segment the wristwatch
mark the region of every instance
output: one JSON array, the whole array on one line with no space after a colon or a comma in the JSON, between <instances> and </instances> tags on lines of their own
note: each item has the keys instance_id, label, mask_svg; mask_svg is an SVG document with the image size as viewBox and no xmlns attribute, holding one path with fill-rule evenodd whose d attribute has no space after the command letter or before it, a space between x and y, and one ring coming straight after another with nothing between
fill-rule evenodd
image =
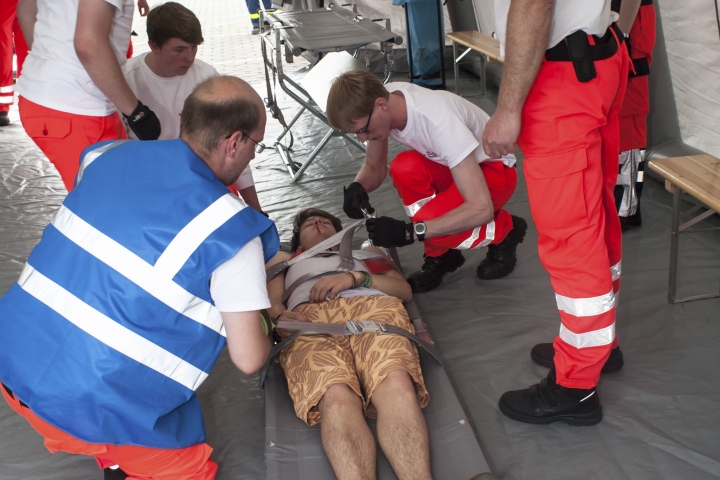
<instances>
[{"instance_id":1,"label":"wristwatch","mask_svg":"<svg viewBox=\"0 0 720 480\"><path fill-rule=\"evenodd\" d=\"M414 223L413 228L414 232L417 237L419 241L424 241L425 236L426 232L426 226L424 222L416 222L418 223Z\"/></svg>"}]
</instances>

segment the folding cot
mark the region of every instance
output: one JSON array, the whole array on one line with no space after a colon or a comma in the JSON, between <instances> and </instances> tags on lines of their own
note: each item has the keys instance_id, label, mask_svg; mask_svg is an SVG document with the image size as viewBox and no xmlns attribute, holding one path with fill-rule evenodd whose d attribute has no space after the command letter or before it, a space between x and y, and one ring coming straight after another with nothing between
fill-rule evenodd
<instances>
[{"instance_id":1,"label":"folding cot","mask_svg":"<svg viewBox=\"0 0 720 480\"><path fill-rule=\"evenodd\" d=\"M379 43L384 56L385 72L385 82L389 79L393 66L392 45L402 43L402 39L392 32L387 19L366 19L351 10L330 4L326 9L267 14L261 12L262 38L261 46L264 61L267 92L267 105L274 118L278 119L284 128L274 144L291 178L291 183L296 183L331 138L340 136L364 152L365 148L355 137L345 132L333 129L329 124L325 113L327 98L332 81L347 70L368 68L356 58L360 48L372 43ZM314 115L330 128L327 133L302 164L291 159L292 137L291 128L306 110ZM292 62L292 56L298 56L305 52L316 52L322 59L298 82L289 77L283 70L283 60ZM301 105L289 123L285 122L283 115L276 103L276 82L286 94ZM290 141L287 146L280 141L289 134ZM340 52L355 51L355 56ZM378 25L377 21L385 21L385 27ZM266 22L272 24L266 31Z\"/></svg>"}]
</instances>

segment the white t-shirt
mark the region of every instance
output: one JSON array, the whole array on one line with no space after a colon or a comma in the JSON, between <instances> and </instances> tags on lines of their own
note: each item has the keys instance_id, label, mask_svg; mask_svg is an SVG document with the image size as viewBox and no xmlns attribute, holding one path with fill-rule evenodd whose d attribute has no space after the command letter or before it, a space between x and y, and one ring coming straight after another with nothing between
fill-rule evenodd
<instances>
[{"instance_id":1,"label":"white t-shirt","mask_svg":"<svg viewBox=\"0 0 720 480\"><path fill-rule=\"evenodd\" d=\"M160 120L162 130L159 140L179 138L180 128L180 116L185 100L199 83L218 75L216 69L197 58L185 74L167 78L156 75L146 63L146 57L150 53L146 53L128 60L124 70L125 79L132 90L140 101L151 109ZM127 129L128 136L133 139L138 139L131 129Z\"/></svg>"},{"instance_id":2,"label":"white t-shirt","mask_svg":"<svg viewBox=\"0 0 720 480\"><path fill-rule=\"evenodd\" d=\"M242 312L260 310L271 306L268 296L262 242L258 236L244 246L229 260L218 267L211 276L210 283L210 293L216 307L221 312Z\"/></svg>"},{"instance_id":3,"label":"white t-shirt","mask_svg":"<svg viewBox=\"0 0 720 480\"><path fill-rule=\"evenodd\" d=\"M198 84L219 74L216 69L197 58L185 74L172 77L162 77L155 74L145 62L149 52L127 60L124 70L125 79L137 98L156 114L161 124L161 134L159 139L175 139L179 137L180 131L180 117L185 100ZM235 185L240 190L254 185L254 180L249 165L243 172ZM135 133L126 126L128 137L132 139L137 139Z\"/></svg>"},{"instance_id":4,"label":"white t-shirt","mask_svg":"<svg viewBox=\"0 0 720 480\"><path fill-rule=\"evenodd\" d=\"M390 92L400 91L404 96L407 108L407 123L403 130L392 129L389 135L397 141L419 152L430 160L452 169L468 156L473 154L477 163L499 161L510 167L516 163L515 155L507 155L499 159L491 159L484 151L482 145L482 133L490 116L481 109L464 98L446 91L435 91L409 83L388 83L385 88Z\"/></svg>"},{"instance_id":5,"label":"white t-shirt","mask_svg":"<svg viewBox=\"0 0 720 480\"><path fill-rule=\"evenodd\" d=\"M74 46L74 39L78 13L79 0L37 0L38 13L34 29L32 48L23 66L23 74L18 81L16 91L25 98L44 107L68 113L89 116L109 116L115 111L115 107L93 82L78 58ZM110 40L114 52L121 67L125 64L130 37L134 8L134 0L103 0L115 7L115 14L111 29Z\"/></svg>"},{"instance_id":6,"label":"white t-shirt","mask_svg":"<svg viewBox=\"0 0 720 480\"><path fill-rule=\"evenodd\" d=\"M617 15L610 10L611 0L555 0L554 14L550 37L547 49L551 48L556 45L567 36L575 31L582 30L591 35L602 36L613 21L617 20ZM506 26L511 0L494 0L495 19L496 23L495 30L500 43L501 57L505 55Z\"/></svg>"}]
</instances>

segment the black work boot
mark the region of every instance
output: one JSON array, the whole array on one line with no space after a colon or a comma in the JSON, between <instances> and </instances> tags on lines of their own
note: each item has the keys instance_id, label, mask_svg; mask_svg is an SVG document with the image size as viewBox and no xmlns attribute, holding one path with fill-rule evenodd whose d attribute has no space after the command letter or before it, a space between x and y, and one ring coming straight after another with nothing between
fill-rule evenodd
<instances>
[{"instance_id":1,"label":"black work boot","mask_svg":"<svg viewBox=\"0 0 720 480\"><path fill-rule=\"evenodd\" d=\"M638 206L638 212L630 216L624 217L619 217L621 225L621 231L624 231L637 228L642 226L642 220L640 211Z\"/></svg>"},{"instance_id":2,"label":"black work boot","mask_svg":"<svg viewBox=\"0 0 720 480\"><path fill-rule=\"evenodd\" d=\"M548 424L558 421L574 426L588 426L598 424L602 419L602 408L595 388L589 389L576 389L564 387L556 383L554 367L546 378L524 390L510 391L503 394L499 401L499 407L502 413L511 418L522 422L536 424Z\"/></svg>"},{"instance_id":3,"label":"black work boot","mask_svg":"<svg viewBox=\"0 0 720 480\"><path fill-rule=\"evenodd\" d=\"M433 290L439 286L445 273L452 272L464 264L464 258L461 252L457 250L451 249L442 255L437 257L431 257L424 255L425 259L420 271L412 273L408 278L408 282L411 286L413 293L421 293Z\"/></svg>"},{"instance_id":4,"label":"black work boot","mask_svg":"<svg viewBox=\"0 0 720 480\"><path fill-rule=\"evenodd\" d=\"M4 126L8 126L10 124L10 120L7 112L2 111L4 112L0 112L0 127Z\"/></svg>"},{"instance_id":5,"label":"black work boot","mask_svg":"<svg viewBox=\"0 0 720 480\"><path fill-rule=\"evenodd\" d=\"M506 237L500 244L494 245L489 245L486 257L479 265L477 269L477 277L483 280L499 279L509 275L513 270L516 264L516 251L518 244L522 242L525 236L527 228L527 223L523 218L512 215L513 227Z\"/></svg>"},{"instance_id":6,"label":"black work boot","mask_svg":"<svg viewBox=\"0 0 720 480\"><path fill-rule=\"evenodd\" d=\"M124 471L119 468L106 468L103 470L104 474L104 480L124 480L128 478L128 475Z\"/></svg>"},{"instance_id":7,"label":"black work boot","mask_svg":"<svg viewBox=\"0 0 720 480\"><path fill-rule=\"evenodd\" d=\"M542 343L534 346L531 351L531 358L536 364L550 368L554 367L554 359L555 351L552 343ZM624 364L623 355L618 346L611 350L609 357L601 371L603 373L612 373L616 372L622 368Z\"/></svg>"}]
</instances>

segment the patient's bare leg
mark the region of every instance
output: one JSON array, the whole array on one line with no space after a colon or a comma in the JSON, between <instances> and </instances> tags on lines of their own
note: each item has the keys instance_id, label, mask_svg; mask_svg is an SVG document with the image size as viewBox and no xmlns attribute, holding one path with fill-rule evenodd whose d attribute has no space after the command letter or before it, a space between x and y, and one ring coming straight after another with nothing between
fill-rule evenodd
<instances>
[{"instance_id":1,"label":"patient's bare leg","mask_svg":"<svg viewBox=\"0 0 720 480\"><path fill-rule=\"evenodd\" d=\"M319 404L322 444L338 480L376 480L376 448L374 438L364 418L362 400L351 388L344 384L332 384L325 393Z\"/></svg>"},{"instance_id":2,"label":"patient's bare leg","mask_svg":"<svg viewBox=\"0 0 720 480\"><path fill-rule=\"evenodd\" d=\"M378 414L377 430L379 443L382 449L400 480L428 480L432 479L430 464L429 443L426 423L420 408L411 378L408 373L402 370L393 370L372 393L371 401L377 410Z\"/></svg>"}]
</instances>

